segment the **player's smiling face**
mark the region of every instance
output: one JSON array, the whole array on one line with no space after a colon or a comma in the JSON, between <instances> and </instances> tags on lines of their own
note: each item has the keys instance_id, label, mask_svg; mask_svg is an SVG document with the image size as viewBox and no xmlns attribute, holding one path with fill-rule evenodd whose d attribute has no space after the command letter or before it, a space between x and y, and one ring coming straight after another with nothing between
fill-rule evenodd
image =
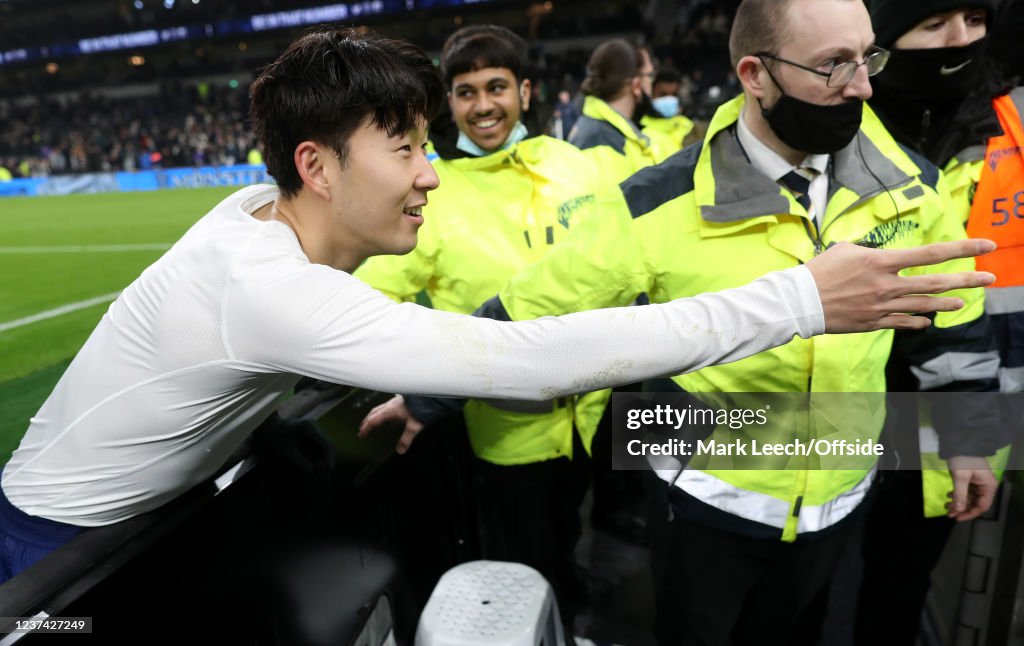
<instances>
[{"instance_id":1,"label":"player's smiling face","mask_svg":"<svg viewBox=\"0 0 1024 646\"><path fill-rule=\"evenodd\" d=\"M489 67L474 71L459 74L454 77L449 95L449 104L455 121L460 131L466 135L477 145L487 151L496 150L504 143L520 118L522 111L528 109L531 85L527 79L518 84L512 71L507 68Z\"/></svg>"},{"instance_id":2,"label":"player's smiling face","mask_svg":"<svg viewBox=\"0 0 1024 646\"><path fill-rule=\"evenodd\" d=\"M334 240L345 261L341 265L354 267L372 255L408 253L416 246L418 229L423 223L422 208L427 202L427 193L439 185L437 174L426 157L427 123L421 119L416 128L393 137L376 127L367 119L348 140L348 152L344 165L337 158L324 169L330 176Z\"/></svg>"}]
</instances>

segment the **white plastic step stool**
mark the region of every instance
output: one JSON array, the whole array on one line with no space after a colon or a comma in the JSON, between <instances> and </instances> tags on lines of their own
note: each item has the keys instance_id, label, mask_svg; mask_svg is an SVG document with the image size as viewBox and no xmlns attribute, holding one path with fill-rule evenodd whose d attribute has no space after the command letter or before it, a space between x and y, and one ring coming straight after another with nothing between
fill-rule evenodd
<instances>
[{"instance_id":1,"label":"white plastic step stool","mask_svg":"<svg viewBox=\"0 0 1024 646\"><path fill-rule=\"evenodd\" d=\"M533 568L520 563L489 561L475 561L456 566L445 573L435 587L420 618L415 639L416 646L566 646L556 599L550 584Z\"/></svg>"}]
</instances>

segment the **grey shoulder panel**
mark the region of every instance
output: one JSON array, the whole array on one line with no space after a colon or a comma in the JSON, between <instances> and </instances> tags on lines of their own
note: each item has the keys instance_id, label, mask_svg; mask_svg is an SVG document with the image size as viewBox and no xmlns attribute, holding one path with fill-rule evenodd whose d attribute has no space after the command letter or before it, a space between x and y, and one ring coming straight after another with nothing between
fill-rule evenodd
<instances>
[{"instance_id":1,"label":"grey shoulder panel","mask_svg":"<svg viewBox=\"0 0 1024 646\"><path fill-rule=\"evenodd\" d=\"M624 181L620 185L632 216L636 218L652 211L666 203L694 190L694 171L702 149L702 143L696 143L674 154L659 164L642 169Z\"/></svg>"},{"instance_id":2,"label":"grey shoulder panel","mask_svg":"<svg viewBox=\"0 0 1024 646\"><path fill-rule=\"evenodd\" d=\"M940 172L934 164L919 153L900 143L898 147L919 167L920 171L919 177L922 182L934 190L937 188Z\"/></svg>"},{"instance_id":3,"label":"grey shoulder panel","mask_svg":"<svg viewBox=\"0 0 1024 646\"><path fill-rule=\"evenodd\" d=\"M625 136L609 122L583 115L577 121L569 138L569 142L581 150L592 148L603 145L611 147L620 154L625 154Z\"/></svg>"}]
</instances>

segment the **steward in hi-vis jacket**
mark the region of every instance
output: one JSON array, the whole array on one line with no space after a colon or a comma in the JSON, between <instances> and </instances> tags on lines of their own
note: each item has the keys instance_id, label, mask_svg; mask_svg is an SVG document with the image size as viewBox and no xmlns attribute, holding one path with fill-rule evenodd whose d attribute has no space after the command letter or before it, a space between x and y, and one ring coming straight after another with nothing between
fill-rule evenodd
<instances>
[{"instance_id":1,"label":"steward in hi-vis jacket","mask_svg":"<svg viewBox=\"0 0 1024 646\"><path fill-rule=\"evenodd\" d=\"M822 215L812 219L803 197L756 170L736 131L745 100L741 96L717 110L705 141L627 179L616 196L599 199L600 217L578 225L568 243L519 275L483 308L489 316L514 320L631 303L642 292L654 302L740 285L761 273L803 263L836 241L854 241L881 248L900 248L965 237L962 224L944 215L948 192L936 167L897 145L867 108L860 128L849 144L827 157L828 186ZM820 616L807 614L801 604L811 604L826 586L876 476L872 461L857 469L811 470L660 469L652 516L652 561L656 580L659 642L667 644L698 635L709 636L709 643L728 643L733 631L756 631L762 617L780 618L780 636L796 630L819 630ZM673 388L693 393L766 392L856 393L885 392L885 365L892 349L892 332L800 340L730 365L712 367L670 379ZM960 293L967 305L960 312L938 315L929 331L901 336L901 348L934 389L983 389L994 382L997 365L980 289ZM791 608L764 591L752 598L761 610L746 616L724 612L743 595L764 585L764 577L781 587L790 579L799 601ZM999 439L954 433L952 423L941 444L942 455L986 455L1000 446ZM744 560L749 552L765 552L770 563L800 563L794 571L750 569ZM873 428L858 429L862 435L878 438L883 420L875 417ZM702 581L716 576L724 582L711 593ZM971 263L951 262L940 270L966 269Z\"/></svg>"},{"instance_id":2,"label":"steward in hi-vis jacket","mask_svg":"<svg viewBox=\"0 0 1024 646\"><path fill-rule=\"evenodd\" d=\"M600 207L616 215L597 219L594 227L582 222L566 246L520 275L499 294L500 304L511 320L628 304L643 291L655 302L742 285L756 275L804 262L835 241L857 241L883 248L899 248L964 237L963 226L944 216L946 189L935 166L897 145L868 111L855 141L832 156L830 197L821 226L807 219L805 210L787 189L753 171L733 131L744 102L742 96L718 109L705 142L635 175L621 185L621 209L606 201ZM746 531L752 535L792 541L800 534L823 530L840 521L865 496L871 473L769 473L732 471L719 473L660 474L677 489L694 492L702 502L730 514L755 521ZM884 367L891 350L892 332L800 340L738 362L671 378L680 390L695 392L884 392ZM978 373L978 363L996 372L995 357L982 330L987 328L981 289L963 293L969 305L957 312L937 315L934 328L904 341L921 367L945 355L948 378L936 374L929 384L937 389ZM949 446L942 452L955 455L956 447Z\"/></svg>"},{"instance_id":3,"label":"steward in hi-vis jacket","mask_svg":"<svg viewBox=\"0 0 1024 646\"><path fill-rule=\"evenodd\" d=\"M978 268L995 273L998 282L985 290L985 310L989 314L1000 356L999 389L1003 394L1024 392L1024 185L1024 131L1020 122L1024 109L1024 90L986 55L997 4L991 0L923 0L912 3L876 0L870 10L879 45L892 49L887 71L874 79L871 104L894 139L941 167L951 196L946 217L966 224L968 235L996 240L998 251L977 260ZM921 470L892 473L867 518L863 547L864 567L855 625L856 643L911 643L916 637L933 570L956 523L947 516L947 494L951 487L949 469L938 453L934 411L907 403L897 413L900 435L919 434ZM888 368L891 390L912 390L922 377L895 355ZM1020 433L1020 412L1012 413L1015 400L1004 398L1008 415L1005 426L1010 436ZM1009 460L1010 439L1005 447L987 459L994 473L999 476ZM990 557L983 546L971 546L979 558Z\"/></svg>"},{"instance_id":4,"label":"steward in hi-vis jacket","mask_svg":"<svg viewBox=\"0 0 1024 646\"><path fill-rule=\"evenodd\" d=\"M661 117L653 107L651 96L655 71L650 52L646 48L620 38L604 41L592 52L587 65L587 75L581 86L585 97L581 116L568 136L568 141L582 150L594 159L606 183L618 183L642 168L658 163L680 150L685 131L673 142L670 131L693 124L683 117L667 124L669 132L663 132L656 127L645 133L639 125L644 116Z\"/></svg>"}]
</instances>

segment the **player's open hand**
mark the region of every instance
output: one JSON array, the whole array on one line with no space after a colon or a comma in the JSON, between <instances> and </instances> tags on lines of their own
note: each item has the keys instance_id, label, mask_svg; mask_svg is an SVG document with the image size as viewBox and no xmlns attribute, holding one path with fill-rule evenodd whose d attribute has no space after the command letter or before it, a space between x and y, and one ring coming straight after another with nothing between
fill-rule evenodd
<instances>
[{"instance_id":1,"label":"player's open hand","mask_svg":"<svg viewBox=\"0 0 1024 646\"><path fill-rule=\"evenodd\" d=\"M898 273L905 268L938 264L954 259L972 257L993 251L996 245L988 240L969 239L935 244L909 249L871 249L848 243L837 244L807 263L817 285L825 316L826 333L875 331L881 329L921 329L930 325L930 320L919 314L937 311L952 311L963 307L962 299L932 295L963 288L982 287L992 283L996 278L988 272L968 272L903 277Z\"/></svg>"}]
</instances>

